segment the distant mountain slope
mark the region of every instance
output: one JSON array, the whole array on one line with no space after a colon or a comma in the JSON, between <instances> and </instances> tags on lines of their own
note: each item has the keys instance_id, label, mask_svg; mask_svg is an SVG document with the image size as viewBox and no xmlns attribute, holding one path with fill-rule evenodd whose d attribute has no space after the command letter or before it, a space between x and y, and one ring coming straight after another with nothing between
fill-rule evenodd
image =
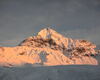
<instances>
[{"instance_id":1,"label":"distant mountain slope","mask_svg":"<svg viewBox=\"0 0 100 80\"><path fill-rule=\"evenodd\" d=\"M53 30L54 29L46 28L42 30L35 36L32 36L28 38L21 42L18 46L14 47L0 47L0 65L7 66L11 66L27 64L27 63L32 64L35 66L43 65L45 66L62 65L79 64L86 64L97 65L98 63L98 61L93 57L96 56L97 56L98 52L96 49L95 51L96 45L91 43L91 42L84 40L76 40L69 38L67 38Z\"/></svg>"}]
</instances>

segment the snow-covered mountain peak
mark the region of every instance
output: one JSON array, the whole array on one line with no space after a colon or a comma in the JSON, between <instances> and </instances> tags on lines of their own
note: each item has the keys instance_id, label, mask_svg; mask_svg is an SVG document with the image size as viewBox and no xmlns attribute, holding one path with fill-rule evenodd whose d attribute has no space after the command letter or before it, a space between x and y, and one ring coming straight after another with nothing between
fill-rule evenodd
<instances>
[{"instance_id":1,"label":"snow-covered mountain peak","mask_svg":"<svg viewBox=\"0 0 100 80\"><path fill-rule=\"evenodd\" d=\"M0 47L0 65L12 66L17 65L27 64L27 63L35 65L43 65L47 66L54 65L63 65L80 64L88 64L97 65L98 63L98 61L92 56L97 56L97 52L98 53L100 52L96 50L95 51L96 45L86 40L81 40L64 37L64 36L54 30L49 28L44 28L46 29L43 29L35 36L28 37L28 38L22 41L18 46L12 47Z\"/></svg>"}]
</instances>

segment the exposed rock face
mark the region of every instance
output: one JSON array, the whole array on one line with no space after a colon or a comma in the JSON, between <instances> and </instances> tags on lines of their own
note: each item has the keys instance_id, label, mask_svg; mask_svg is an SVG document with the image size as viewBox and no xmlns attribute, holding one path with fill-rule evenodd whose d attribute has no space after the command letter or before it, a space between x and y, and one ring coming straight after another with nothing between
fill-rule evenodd
<instances>
[{"instance_id":1,"label":"exposed rock face","mask_svg":"<svg viewBox=\"0 0 100 80\"><path fill-rule=\"evenodd\" d=\"M40 31L37 36L33 36L26 39L22 42L18 45L20 46L12 47L0 47L0 64L3 65L8 66L12 66L24 64L29 63L29 64L40 65L47 65L45 66L54 65L63 65L80 64L86 64L97 65L98 63L98 61L92 56L96 56L97 52L95 49L96 47L96 45L91 43L91 42L84 40L74 40L70 38L67 38L65 37L53 30L48 28L47 28Z\"/></svg>"}]
</instances>

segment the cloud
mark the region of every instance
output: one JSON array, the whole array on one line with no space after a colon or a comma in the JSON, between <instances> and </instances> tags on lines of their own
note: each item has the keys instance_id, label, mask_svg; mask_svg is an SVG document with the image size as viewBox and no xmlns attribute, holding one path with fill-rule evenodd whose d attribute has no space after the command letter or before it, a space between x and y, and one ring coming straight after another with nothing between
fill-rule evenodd
<instances>
[{"instance_id":1,"label":"cloud","mask_svg":"<svg viewBox=\"0 0 100 80\"><path fill-rule=\"evenodd\" d=\"M98 28L85 29L79 29L67 30L66 32L66 30L61 33L67 37L70 37L74 39L83 39L88 40L98 45L99 43L100 45L100 36L99 38L100 30L99 32L100 28L100 27L96 27Z\"/></svg>"},{"instance_id":2,"label":"cloud","mask_svg":"<svg viewBox=\"0 0 100 80\"><path fill-rule=\"evenodd\" d=\"M18 38L18 37L22 39L19 40L23 39L23 37L27 37L31 35L35 32L35 33L39 31L41 29L47 27L45 26L39 26L42 25L48 25L46 24L55 25L60 24L60 26L55 27L58 32L62 32L64 30L70 31L73 30L78 30L76 31L77 33L79 29L79 34L84 28L84 33L86 29L86 33L88 28L89 31L92 28L99 28L100 26L100 0L0 0L0 42L3 41L8 40L12 40ZM99 36L99 31L95 31L98 33L94 33L94 35ZM80 36L83 36L83 34L80 34ZM99 40L98 43L100 43ZM15 43L17 44L16 41ZM92 39L92 36L91 37Z\"/></svg>"}]
</instances>

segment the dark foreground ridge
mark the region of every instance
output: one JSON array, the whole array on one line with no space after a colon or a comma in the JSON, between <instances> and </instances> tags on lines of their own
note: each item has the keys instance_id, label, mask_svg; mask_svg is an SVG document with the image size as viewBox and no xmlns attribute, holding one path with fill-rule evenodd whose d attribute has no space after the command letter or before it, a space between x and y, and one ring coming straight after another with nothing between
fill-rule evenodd
<instances>
[{"instance_id":1,"label":"dark foreground ridge","mask_svg":"<svg viewBox=\"0 0 100 80\"><path fill-rule=\"evenodd\" d=\"M83 65L79 66L81 65L76 65L62 66L63 65L59 66L49 66L43 67L45 66L37 67L33 67L30 65L25 65L27 66L15 67L8 68L6 67L0 67L0 80L100 80L100 66L93 66Z\"/></svg>"}]
</instances>

